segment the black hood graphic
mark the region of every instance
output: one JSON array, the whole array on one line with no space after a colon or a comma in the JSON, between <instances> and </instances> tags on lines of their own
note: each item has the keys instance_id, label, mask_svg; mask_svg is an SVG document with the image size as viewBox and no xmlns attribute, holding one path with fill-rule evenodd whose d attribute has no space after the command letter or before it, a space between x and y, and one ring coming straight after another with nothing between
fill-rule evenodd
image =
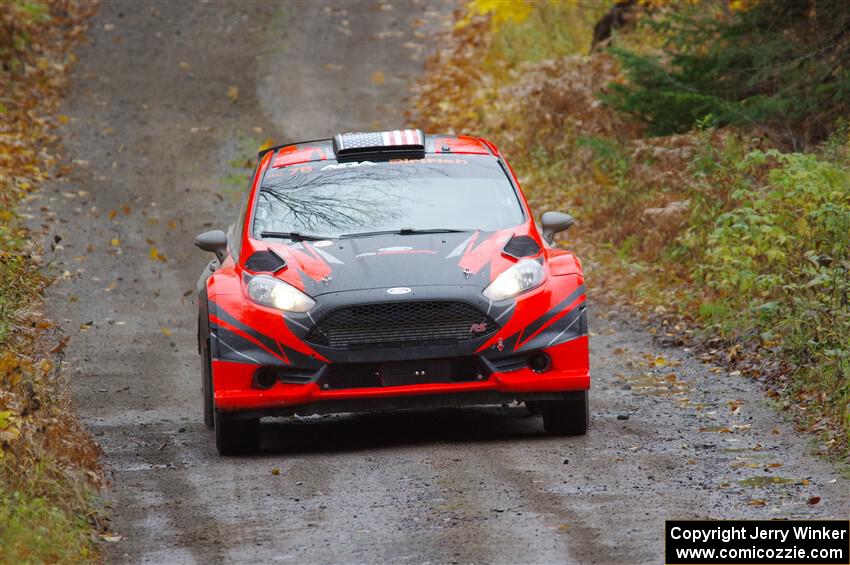
<instances>
[{"instance_id":1,"label":"black hood graphic","mask_svg":"<svg viewBox=\"0 0 850 565\"><path fill-rule=\"evenodd\" d=\"M472 286L483 289L490 281L490 261L497 250L488 245L480 252L488 255L475 261L476 269L462 267L462 259L476 253L476 249L494 232L461 232L457 233L419 234L408 235L390 234L315 242L303 242L275 245L274 249L287 259L288 268L297 269L301 276L307 293L314 296L330 293L368 289L427 286ZM315 265L323 263L323 272L331 271L326 277L317 275ZM499 241L498 250L504 245L505 241ZM502 240L511 236L507 232Z\"/></svg>"}]
</instances>

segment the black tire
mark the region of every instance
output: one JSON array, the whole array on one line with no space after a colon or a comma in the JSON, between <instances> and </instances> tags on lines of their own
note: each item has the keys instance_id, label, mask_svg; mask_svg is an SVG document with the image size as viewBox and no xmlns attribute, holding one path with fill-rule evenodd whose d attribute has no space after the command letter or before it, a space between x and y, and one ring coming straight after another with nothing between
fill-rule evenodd
<instances>
[{"instance_id":1,"label":"black tire","mask_svg":"<svg viewBox=\"0 0 850 565\"><path fill-rule=\"evenodd\" d=\"M209 336L202 339L201 352L202 376L202 391L204 422L205 426L211 430L214 426L214 406L212 380L212 370L211 357L209 347Z\"/></svg>"},{"instance_id":2,"label":"black tire","mask_svg":"<svg viewBox=\"0 0 850 565\"><path fill-rule=\"evenodd\" d=\"M215 426L216 446L220 455L224 456L255 453L260 447L259 418L237 418L225 413L215 411Z\"/></svg>"},{"instance_id":3,"label":"black tire","mask_svg":"<svg viewBox=\"0 0 850 565\"><path fill-rule=\"evenodd\" d=\"M531 416L540 416L542 413L542 405L541 401L525 401L524 403L526 409Z\"/></svg>"},{"instance_id":4,"label":"black tire","mask_svg":"<svg viewBox=\"0 0 850 565\"><path fill-rule=\"evenodd\" d=\"M564 436L573 436L586 434L589 424L589 414L588 395L586 391L571 393L562 400L554 400L542 401L542 409L544 429L549 435Z\"/></svg>"}]
</instances>

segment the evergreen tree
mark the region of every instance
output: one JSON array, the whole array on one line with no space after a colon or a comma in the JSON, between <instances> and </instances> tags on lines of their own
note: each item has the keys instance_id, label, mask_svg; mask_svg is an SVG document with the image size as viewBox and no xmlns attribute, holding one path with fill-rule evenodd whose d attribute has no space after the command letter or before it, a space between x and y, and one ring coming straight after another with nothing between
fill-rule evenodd
<instances>
[{"instance_id":1,"label":"evergreen tree","mask_svg":"<svg viewBox=\"0 0 850 565\"><path fill-rule=\"evenodd\" d=\"M757 125L767 133L797 148L822 140L835 126L838 119L850 115L850 3L846 0L761 0L747 9L731 10L726 4L708 1L668 11L646 22L666 38L665 58L623 49L611 49L621 61L630 84L611 84L603 99L618 109L635 115L649 124L650 133L661 135L687 131L702 121L718 125Z\"/></svg>"}]
</instances>

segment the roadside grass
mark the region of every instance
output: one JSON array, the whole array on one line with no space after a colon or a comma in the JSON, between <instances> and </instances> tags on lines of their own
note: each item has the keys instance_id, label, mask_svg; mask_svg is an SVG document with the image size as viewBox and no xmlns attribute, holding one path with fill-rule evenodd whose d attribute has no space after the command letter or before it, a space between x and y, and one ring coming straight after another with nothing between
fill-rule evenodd
<instances>
[{"instance_id":1,"label":"roadside grass","mask_svg":"<svg viewBox=\"0 0 850 565\"><path fill-rule=\"evenodd\" d=\"M497 142L512 162L535 210L562 209L578 217L565 245L581 250L593 291L647 314L660 333L682 334L702 346L713 364L760 380L782 408L795 416L799 429L816 433L823 453L845 459L850 449L850 177L850 129L839 126L828 141L803 153L785 153L745 128L712 128L710 118L686 134L646 137L645 126L599 101L610 85L626 81L617 60L604 51L583 56L583 40L574 42L577 51L544 61L534 49L493 57L518 30L545 43L559 20L528 15L519 22L506 18L497 25L471 11L441 44L445 46L431 61L416 96L419 125L430 131L452 131L485 135ZM655 33L640 25L623 38L623 44L641 44L641 33ZM548 3L532 3L532 12L547 9ZM571 20L562 24L568 32L576 25ZM653 35L646 43L659 44Z\"/></svg>"},{"instance_id":2,"label":"roadside grass","mask_svg":"<svg viewBox=\"0 0 850 565\"><path fill-rule=\"evenodd\" d=\"M16 211L19 203L49 178L58 161L50 149L58 141L52 130L64 118L55 116L65 73L74 60L67 50L84 31L84 21L97 4L58 0L11 0L0 4L0 81L5 86L0 96L0 563L88 562L98 560L93 534L97 513L96 493L103 480L98 464L99 449L75 419L71 410L67 382L60 370L64 341L41 311L42 291L49 282L40 269L40 252Z\"/></svg>"},{"instance_id":3,"label":"roadside grass","mask_svg":"<svg viewBox=\"0 0 850 565\"><path fill-rule=\"evenodd\" d=\"M88 526L87 522L75 523L68 515L49 503L46 499L29 497L16 492L12 495L3 494L0 500L0 520L3 524L3 533L0 537L3 547L3 558L9 558L8 563L28 563L73 562L92 558L87 532Z\"/></svg>"}]
</instances>

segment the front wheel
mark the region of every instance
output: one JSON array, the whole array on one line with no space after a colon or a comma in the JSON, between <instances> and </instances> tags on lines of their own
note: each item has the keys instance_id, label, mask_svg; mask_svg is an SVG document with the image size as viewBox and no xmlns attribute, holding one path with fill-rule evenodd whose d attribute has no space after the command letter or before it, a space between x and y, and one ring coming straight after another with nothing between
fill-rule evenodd
<instances>
[{"instance_id":1,"label":"front wheel","mask_svg":"<svg viewBox=\"0 0 850 565\"><path fill-rule=\"evenodd\" d=\"M589 424L588 391L572 392L563 399L541 401L544 429L549 435L566 436L586 435Z\"/></svg>"},{"instance_id":2,"label":"front wheel","mask_svg":"<svg viewBox=\"0 0 850 565\"><path fill-rule=\"evenodd\" d=\"M215 426L216 446L219 454L224 456L253 453L258 450L260 445L259 418L238 418L226 413L215 410Z\"/></svg>"}]
</instances>

